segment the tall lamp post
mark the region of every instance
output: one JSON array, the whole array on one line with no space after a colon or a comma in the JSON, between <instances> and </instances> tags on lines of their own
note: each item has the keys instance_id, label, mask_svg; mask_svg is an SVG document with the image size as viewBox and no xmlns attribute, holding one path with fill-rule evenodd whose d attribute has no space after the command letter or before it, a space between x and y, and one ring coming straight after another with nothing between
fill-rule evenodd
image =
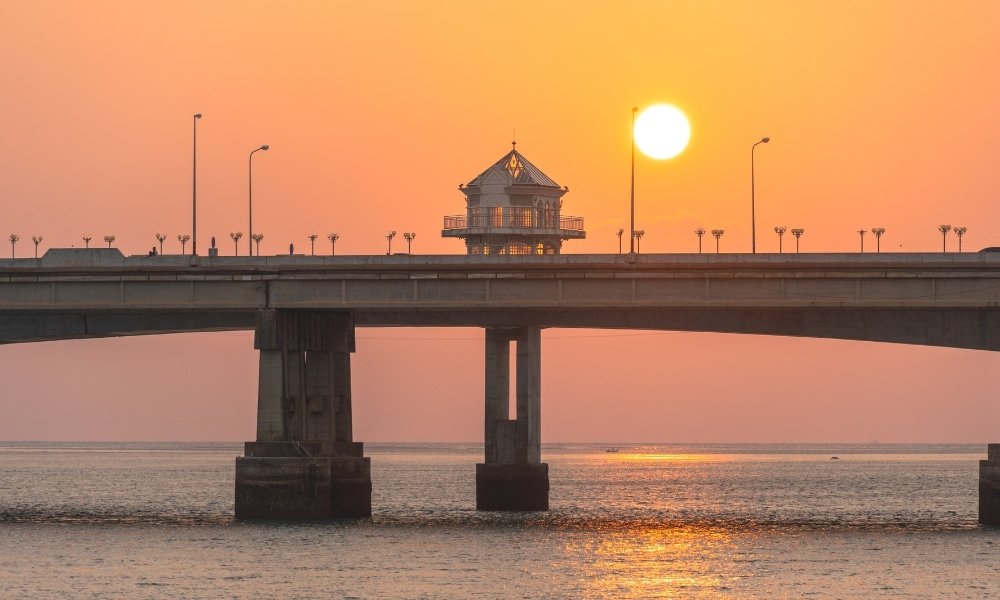
<instances>
[{"instance_id":1,"label":"tall lamp post","mask_svg":"<svg viewBox=\"0 0 1000 600\"><path fill-rule=\"evenodd\" d=\"M623 253L622 252L622 237L624 232L624 228L619 228L616 233L617 236L619 240L619 254Z\"/></svg>"},{"instance_id":2,"label":"tall lamp post","mask_svg":"<svg viewBox=\"0 0 1000 600\"><path fill-rule=\"evenodd\" d=\"M790 230L792 234L796 240L796 253L799 253L799 244L800 238L804 233L804 229L800 228L794 228Z\"/></svg>"},{"instance_id":3,"label":"tall lamp post","mask_svg":"<svg viewBox=\"0 0 1000 600\"><path fill-rule=\"evenodd\" d=\"M786 226L777 226L773 228L775 232L778 236L779 240L779 254L783 252L783 245L782 247L783 236L787 229Z\"/></svg>"},{"instance_id":4,"label":"tall lamp post","mask_svg":"<svg viewBox=\"0 0 1000 600\"><path fill-rule=\"evenodd\" d=\"M249 163L248 167L249 183L248 187L249 195L249 233L250 237L248 240L249 255L253 256L253 249L252 206L252 162L253 156L256 152L269 150L269 145L265 144L250 152L248 161Z\"/></svg>"},{"instance_id":5,"label":"tall lamp post","mask_svg":"<svg viewBox=\"0 0 1000 600\"><path fill-rule=\"evenodd\" d=\"M755 179L754 156L754 151L757 145L769 143L770 139L769 137L763 137L761 140L753 144L751 150L751 188L752 210L752 253L755 253Z\"/></svg>"},{"instance_id":6,"label":"tall lamp post","mask_svg":"<svg viewBox=\"0 0 1000 600\"><path fill-rule=\"evenodd\" d=\"M204 116L200 113L193 114L193 166L192 189L192 255L197 255L196 242L196 209L197 179L197 122ZM161 255L162 253L162 241L161 243Z\"/></svg>"},{"instance_id":7,"label":"tall lamp post","mask_svg":"<svg viewBox=\"0 0 1000 600\"><path fill-rule=\"evenodd\" d=\"M871 231L876 238L876 252L880 254L880 240L881 236L885 233L886 229L883 227L876 227L871 229Z\"/></svg>"},{"instance_id":8,"label":"tall lamp post","mask_svg":"<svg viewBox=\"0 0 1000 600\"><path fill-rule=\"evenodd\" d=\"M955 227L954 232L958 238L958 252L961 253L962 251L962 236L967 232L967 227Z\"/></svg>"},{"instance_id":9,"label":"tall lamp post","mask_svg":"<svg viewBox=\"0 0 1000 600\"><path fill-rule=\"evenodd\" d=\"M946 252L946 242L947 234L951 229L951 225L939 225L938 230L942 233L943 241L943 247L942 252Z\"/></svg>"},{"instance_id":10,"label":"tall lamp post","mask_svg":"<svg viewBox=\"0 0 1000 600\"><path fill-rule=\"evenodd\" d=\"M698 253L701 254L702 252L702 238L706 231L704 228L698 227L694 232L698 238Z\"/></svg>"},{"instance_id":11,"label":"tall lamp post","mask_svg":"<svg viewBox=\"0 0 1000 600\"><path fill-rule=\"evenodd\" d=\"M635 142L635 123L638 111L638 107L632 107L632 114L631 141L631 167L630 200L630 254L635 254L635 236L636 232L635 227L635 156L636 143Z\"/></svg>"}]
</instances>

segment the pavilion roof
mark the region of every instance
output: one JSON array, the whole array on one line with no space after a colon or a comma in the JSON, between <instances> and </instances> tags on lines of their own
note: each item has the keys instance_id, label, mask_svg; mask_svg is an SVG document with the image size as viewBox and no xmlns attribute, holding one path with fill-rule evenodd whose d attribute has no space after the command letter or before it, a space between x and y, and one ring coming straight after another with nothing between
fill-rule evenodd
<instances>
[{"instance_id":1,"label":"pavilion roof","mask_svg":"<svg viewBox=\"0 0 1000 600\"><path fill-rule=\"evenodd\" d=\"M529 161L521 154L515 148L467 184L469 186L479 186L494 173L498 173L507 177L512 185L532 185L559 188L558 184Z\"/></svg>"}]
</instances>

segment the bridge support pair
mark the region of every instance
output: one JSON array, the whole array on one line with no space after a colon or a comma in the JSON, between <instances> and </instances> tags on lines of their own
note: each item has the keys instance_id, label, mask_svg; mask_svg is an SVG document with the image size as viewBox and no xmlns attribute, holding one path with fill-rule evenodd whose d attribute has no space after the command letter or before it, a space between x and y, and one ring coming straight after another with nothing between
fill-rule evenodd
<instances>
[{"instance_id":1,"label":"bridge support pair","mask_svg":"<svg viewBox=\"0 0 1000 600\"><path fill-rule=\"evenodd\" d=\"M549 492L548 465L540 461L541 415L540 401L541 391L541 337L539 328L496 329L490 327L486 332L485 357L485 462L476 465L476 505L478 510L521 511L547 510ZM510 373L510 342L516 343L516 419L510 419L509 411Z\"/></svg>"},{"instance_id":2,"label":"bridge support pair","mask_svg":"<svg viewBox=\"0 0 1000 600\"><path fill-rule=\"evenodd\" d=\"M369 517L371 513L371 494L370 459L363 456L363 444L353 441L351 408L350 355L355 349L353 321L349 313L263 310L258 313L254 347L260 351L257 433L256 442L246 442L244 457L236 458L235 511L237 518L294 518Z\"/></svg>"},{"instance_id":3,"label":"bridge support pair","mask_svg":"<svg viewBox=\"0 0 1000 600\"><path fill-rule=\"evenodd\" d=\"M257 440L245 444L245 456L236 458L235 509L237 519L268 518L361 518L371 516L371 492L370 459L363 456L363 444L353 441L350 355L355 349L353 318L347 312L262 310L258 313L254 347L260 351ZM485 462L476 466L476 501L478 510L529 511L548 509L548 466L540 461L541 334L538 328L486 329ZM510 343L516 343L516 418L509 419Z\"/></svg>"}]
</instances>

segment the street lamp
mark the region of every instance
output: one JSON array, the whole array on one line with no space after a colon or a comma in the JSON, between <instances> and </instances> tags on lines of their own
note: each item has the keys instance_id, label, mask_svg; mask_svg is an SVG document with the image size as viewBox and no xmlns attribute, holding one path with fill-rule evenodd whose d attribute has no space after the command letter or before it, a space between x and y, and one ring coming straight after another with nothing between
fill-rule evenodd
<instances>
[{"instance_id":1,"label":"street lamp","mask_svg":"<svg viewBox=\"0 0 1000 600\"><path fill-rule=\"evenodd\" d=\"M770 139L769 137L763 137L761 140L753 144L751 150L751 185L752 207L752 253L755 253L755 180L754 157L754 151L757 145L769 143Z\"/></svg>"},{"instance_id":2,"label":"street lamp","mask_svg":"<svg viewBox=\"0 0 1000 600\"><path fill-rule=\"evenodd\" d=\"M409 255L411 252L411 245L413 240L416 236L416 234L412 232L404 232L403 235L407 242L408 251L407 252Z\"/></svg>"},{"instance_id":3,"label":"street lamp","mask_svg":"<svg viewBox=\"0 0 1000 600\"><path fill-rule=\"evenodd\" d=\"M801 228L794 228L790 230L792 234L796 239L796 253L799 253L799 241L805 230Z\"/></svg>"},{"instance_id":4,"label":"street lamp","mask_svg":"<svg viewBox=\"0 0 1000 600\"><path fill-rule=\"evenodd\" d=\"M946 252L946 240L947 234L951 229L951 225L939 225L938 230L942 233L943 239L943 252Z\"/></svg>"},{"instance_id":5,"label":"street lamp","mask_svg":"<svg viewBox=\"0 0 1000 600\"><path fill-rule=\"evenodd\" d=\"M958 245L959 243L958 250L960 254L962 251L962 236L967 232L967 227L955 227L954 232L958 238Z\"/></svg>"},{"instance_id":6,"label":"street lamp","mask_svg":"<svg viewBox=\"0 0 1000 600\"><path fill-rule=\"evenodd\" d=\"M871 228L871 231L876 238L877 249L877 253L880 253L880 240L881 236L885 233L886 229L882 227Z\"/></svg>"},{"instance_id":7,"label":"street lamp","mask_svg":"<svg viewBox=\"0 0 1000 600\"><path fill-rule=\"evenodd\" d=\"M331 242L331 256L335 256L335 245L340 236L336 233L331 233L327 235L327 239Z\"/></svg>"},{"instance_id":8,"label":"street lamp","mask_svg":"<svg viewBox=\"0 0 1000 600\"><path fill-rule=\"evenodd\" d=\"M166 239L167 235L159 233L156 233L155 236L159 243L159 251L162 256L163 253L163 241Z\"/></svg>"},{"instance_id":9,"label":"street lamp","mask_svg":"<svg viewBox=\"0 0 1000 600\"><path fill-rule=\"evenodd\" d=\"M631 141L631 172L630 195L630 254L634 254L635 250L634 243L636 230L635 229L635 153L636 146L635 139L635 123L638 111L638 107L632 107L632 114Z\"/></svg>"},{"instance_id":10,"label":"street lamp","mask_svg":"<svg viewBox=\"0 0 1000 600\"><path fill-rule=\"evenodd\" d=\"M264 236L262 233L251 234L251 240L255 243L256 247L256 253L259 257L259 245Z\"/></svg>"},{"instance_id":11,"label":"street lamp","mask_svg":"<svg viewBox=\"0 0 1000 600\"><path fill-rule=\"evenodd\" d=\"M40 243L43 240L42 236L34 236L33 235L32 240L34 242L35 248L35 257L37 260L38 256L38 247Z\"/></svg>"},{"instance_id":12,"label":"street lamp","mask_svg":"<svg viewBox=\"0 0 1000 600\"><path fill-rule=\"evenodd\" d=\"M394 230L385 236L388 242L388 246L387 255L391 255L391 244L392 240L396 235L396 231Z\"/></svg>"},{"instance_id":13,"label":"street lamp","mask_svg":"<svg viewBox=\"0 0 1000 600\"><path fill-rule=\"evenodd\" d=\"M701 254L702 252L702 238L706 231L704 228L698 227L694 232L698 238L698 253Z\"/></svg>"},{"instance_id":14,"label":"street lamp","mask_svg":"<svg viewBox=\"0 0 1000 600\"><path fill-rule=\"evenodd\" d=\"M239 241L242 237L242 232L234 232L236 233L230 232L230 236L234 243L234 256L238 256L238 245Z\"/></svg>"},{"instance_id":15,"label":"street lamp","mask_svg":"<svg viewBox=\"0 0 1000 600\"><path fill-rule=\"evenodd\" d=\"M247 241L250 252L251 257L253 253L252 242L253 235L252 220L252 162L253 156L256 152L269 150L269 146L265 144L250 152L248 162L248 175L249 183L248 187L249 199L249 232L251 239Z\"/></svg>"},{"instance_id":16,"label":"street lamp","mask_svg":"<svg viewBox=\"0 0 1000 600\"><path fill-rule=\"evenodd\" d=\"M786 231L786 226L775 226L774 230L778 236L779 240L779 254L783 252L782 242L783 240L783 236Z\"/></svg>"},{"instance_id":17,"label":"street lamp","mask_svg":"<svg viewBox=\"0 0 1000 600\"><path fill-rule=\"evenodd\" d=\"M860 238L860 249L861 253L864 253L864 237L867 232L868 231L864 229L860 229L856 232L859 234Z\"/></svg>"},{"instance_id":18,"label":"street lamp","mask_svg":"<svg viewBox=\"0 0 1000 600\"><path fill-rule=\"evenodd\" d=\"M633 232L633 237L635 241L635 252L637 255L640 251L640 245L641 239L645 234L645 230L637 230Z\"/></svg>"},{"instance_id":19,"label":"street lamp","mask_svg":"<svg viewBox=\"0 0 1000 600\"><path fill-rule=\"evenodd\" d=\"M310 239L311 245L311 255L315 255L315 240L319 237L318 234L312 234L308 236L308 239Z\"/></svg>"},{"instance_id":20,"label":"street lamp","mask_svg":"<svg viewBox=\"0 0 1000 600\"><path fill-rule=\"evenodd\" d=\"M711 234L715 237L716 243L716 253L719 254L719 242L721 237L724 233L724 230L720 229L712 229Z\"/></svg>"},{"instance_id":21,"label":"street lamp","mask_svg":"<svg viewBox=\"0 0 1000 600\"><path fill-rule=\"evenodd\" d=\"M109 250L111 248L111 244L115 241L116 237L113 235L105 235L103 239L108 245Z\"/></svg>"},{"instance_id":22,"label":"street lamp","mask_svg":"<svg viewBox=\"0 0 1000 600\"><path fill-rule=\"evenodd\" d=\"M180 234L176 237L182 246L182 250L181 254L185 254L185 248L186 242L192 239L190 235L184 234ZM214 242L213 245L214 248Z\"/></svg>"},{"instance_id":23,"label":"street lamp","mask_svg":"<svg viewBox=\"0 0 1000 600\"><path fill-rule=\"evenodd\" d=\"M193 256L197 254L196 241L196 209L197 179L197 123L202 117L202 113L197 113L193 115L193 166L192 189L192 236L193 234L192 251Z\"/></svg>"},{"instance_id":24,"label":"street lamp","mask_svg":"<svg viewBox=\"0 0 1000 600\"><path fill-rule=\"evenodd\" d=\"M90 249L89 248L89 242L91 241L92 237L91 235L83 235L81 240L85 241L86 248Z\"/></svg>"},{"instance_id":25,"label":"street lamp","mask_svg":"<svg viewBox=\"0 0 1000 600\"><path fill-rule=\"evenodd\" d=\"M11 253L12 260L15 256L15 247L16 243L20 240L20 235L11 233L9 237L10 242L12 247L12 255Z\"/></svg>"},{"instance_id":26,"label":"street lamp","mask_svg":"<svg viewBox=\"0 0 1000 600\"><path fill-rule=\"evenodd\" d=\"M623 253L622 252L622 237L624 232L624 228L619 228L616 233L617 236L619 240L619 254Z\"/></svg>"}]
</instances>

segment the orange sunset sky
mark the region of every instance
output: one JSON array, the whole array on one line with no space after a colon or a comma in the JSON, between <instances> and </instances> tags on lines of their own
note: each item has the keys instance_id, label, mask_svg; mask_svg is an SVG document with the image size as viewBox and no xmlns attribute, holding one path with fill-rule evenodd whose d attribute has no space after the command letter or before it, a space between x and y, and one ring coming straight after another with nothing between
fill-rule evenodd
<instances>
[{"instance_id":1,"label":"orange sunset sky","mask_svg":"<svg viewBox=\"0 0 1000 600\"><path fill-rule=\"evenodd\" d=\"M616 229L628 226L630 108L668 101L686 111L693 128L686 152L669 162L636 158L636 228L646 229L642 252L696 252L695 227L723 228L722 252L750 251L750 146L766 134L772 143L757 148L757 250L777 252L776 225L804 228L803 252L857 252L859 228L886 227L883 251L940 252L939 224L966 225L965 250L1000 245L1000 3L984 1L690 2L70 2L0 1L0 235L21 234L18 256L31 256L31 235L45 236L40 248L79 246L81 234L114 235L123 253L146 253L167 232L166 252L179 252L176 235L191 232L191 115L198 111L199 251L215 235L224 254L232 253L229 231L246 231L247 154L262 143L272 148L254 157L254 229L263 233L262 254L308 251L308 235L340 234L338 254L382 254L389 230L417 232L413 253L463 253L460 241L440 238L442 216L464 212L463 196L456 189L508 152L515 128L519 151L569 191L563 213L585 217L587 240L566 242L565 253L617 253ZM1000 441L1000 355L986 352L840 341L660 332L548 330L543 333L543 441L804 441ZM0 346L0 439L253 440L257 358L249 331ZM364 441L478 441L482 439L483 334L478 329L360 330L354 362L355 438Z\"/></svg>"}]
</instances>

